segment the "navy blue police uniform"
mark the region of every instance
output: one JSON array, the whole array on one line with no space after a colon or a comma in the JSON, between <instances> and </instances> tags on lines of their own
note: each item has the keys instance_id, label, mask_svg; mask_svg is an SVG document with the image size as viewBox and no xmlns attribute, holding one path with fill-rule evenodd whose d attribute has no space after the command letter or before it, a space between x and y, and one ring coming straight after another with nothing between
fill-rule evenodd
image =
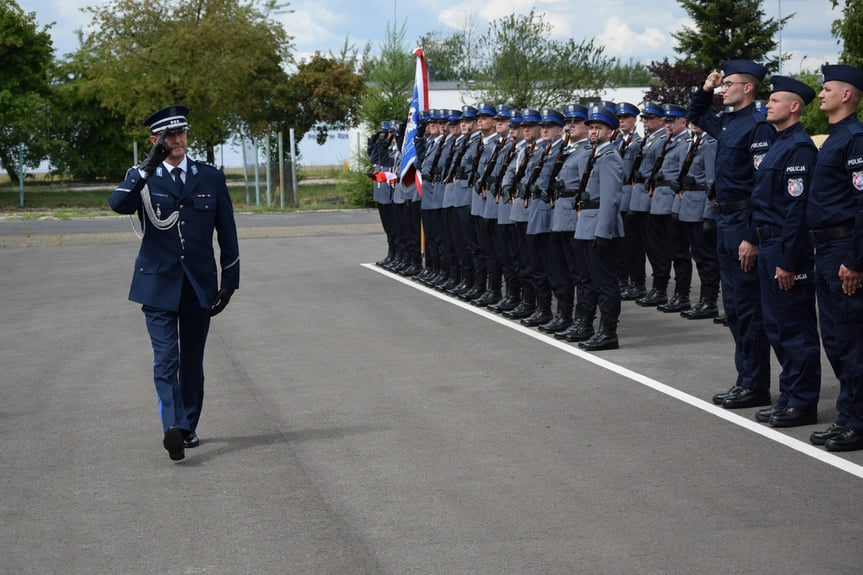
<instances>
[{"instance_id":1,"label":"navy blue police uniform","mask_svg":"<svg viewBox=\"0 0 863 575\"><path fill-rule=\"evenodd\" d=\"M769 344L763 325L758 271L754 268L746 272L741 268L738 249L744 240L755 246L757 239L751 217L750 199L759 163L775 138L775 131L752 103L740 109L718 113L712 110L713 93L700 86L692 96L689 107L689 119L717 140L716 175L714 180L718 255L724 309L735 343L736 383L728 391L714 395L713 401L726 407L750 407L770 404ZM742 60L722 62L723 77L735 74L749 74L760 81L766 73L766 68L753 62Z\"/></svg>"},{"instance_id":2,"label":"navy blue police uniform","mask_svg":"<svg viewBox=\"0 0 863 575\"><path fill-rule=\"evenodd\" d=\"M760 279L763 320L768 339L780 364L779 395L773 407L760 411L757 418L774 426L785 427L815 423L821 382L820 346L817 327L813 249L806 225L806 207L811 186L812 171L817 160L817 148L799 123L780 131L759 166L751 199L753 220L759 241L758 268ZM808 104L815 98L815 91L807 85L787 77L772 76L772 92L794 92ZM794 283L790 290L780 289L776 276L777 268L794 273Z\"/></svg>"},{"instance_id":3,"label":"navy blue police uniform","mask_svg":"<svg viewBox=\"0 0 863 575\"><path fill-rule=\"evenodd\" d=\"M843 292L843 281L838 275L841 265L854 272L863 272L863 126L854 113L829 126L829 135L821 147L814 170L806 216L811 238L815 244L816 289L823 347L840 385L836 406L838 415L834 423L826 431L812 434L811 441L834 451L863 449L863 291L858 288L851 296ZM825 83L838 80L863 91L863 70L847 65L825 65L822 69Z\"/></svg>"},{"instance_id":4,"label":"navy blue police uniform","mask_svg":"<svg viewBox=\"0 0 863 575\"><path fill-rule=\"evenodd\" d=\"M111 209L122 214L137 214L143 228L143 236L134 269L129 299L142 305L154 353L154 379L166 444L173 459L182 459L182 448L171 450L167 443L178 428L190 447L197 444L196 428L200 417L204 393L203 355L214 304L218 297L227 297L239 287L240 266L237 235L232 206L224 174L215 166L185 158L179 166L180 174L172 175L172 165L163 162L149 176L136 166L129 170L124 181L112 192L109 201ZM145 121L153 134L188 130L186 106L172 106L156 112ZM216 263L213 245L214 230L218 236L220 267ZM219 286L219 271L221 267L221 292Z\"/></svg>"}]
</instances>

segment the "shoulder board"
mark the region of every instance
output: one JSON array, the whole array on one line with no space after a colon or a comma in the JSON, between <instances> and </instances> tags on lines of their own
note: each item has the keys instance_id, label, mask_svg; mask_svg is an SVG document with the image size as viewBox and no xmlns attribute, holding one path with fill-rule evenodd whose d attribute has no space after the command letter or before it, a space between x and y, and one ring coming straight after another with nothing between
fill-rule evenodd
<instances>
[{"instance_id":1,"label":"shoulder board","mask_svg":"<svg viewBox=\"0 0 863 575\"><path fill-rule=\"evenodd\" d=\"M862 135L863 135L863 125L859 122L853 122L848 125L848 129L851 134L856 137Z\"/></svg>"},{"instance_id":2,"label":"shoulder board","mask_svg":"<svg viewBox=\"0 0 863 575\"><path fill-rule=\"evenodd\" d=\"M211 168L221 172L223 171L223 168L213 163L196 160L194 160L193 163L198 166Z\"/></svg>"},{"instance_id":3,"label":"shoulder board","mask_svg":"<svg viewBox=\"0 0 863 575\"><path fill-rule=\"evenodd\" d=\"M804 131L800 130L793 134L793 138L795 142L798 146L815 146L815 145L811 137Z\"/></svg>"}]
</instances>

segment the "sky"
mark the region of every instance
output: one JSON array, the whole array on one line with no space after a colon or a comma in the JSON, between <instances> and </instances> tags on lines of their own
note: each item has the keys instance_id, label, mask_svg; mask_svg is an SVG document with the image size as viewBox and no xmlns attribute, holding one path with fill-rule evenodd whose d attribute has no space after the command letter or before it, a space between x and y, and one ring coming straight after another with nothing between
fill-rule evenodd
<instances>
[{"instance_id":1,"label":"sky","mask_svg":"<svg viewBox=\"0 0 863 575\"><path fill-rule=\"evenodd\" d=\"M676 0L493 0L483 2L458 0L295 0L288 2L291 12L277 16L292 37L297 59L317 52L338 54L347 39L360 50L370 41L375 54L385 38L388 24L406 25L405 42L412 51L422 34L435 31L447 35L464 28L467 21L474 21L481 34L490 22L513 13L526 14L533 8L554 25L553 35L560 39L593 39L605 48L606 55L620 58L625 64L632 59L645 63L666 58L675 60L674 41L670 34L693 24ZM838 62L839 47L830 32L832 21L841 17L841 11L833 10L830 0L764 0L763 7L767 18L777 18L795 13L781 33L781 51L791 57L783 63L782 74L796 74L803 70L817 70L821 64ZM92 16L81 8L100 4L101 0L17 0L25 12L34 12L40 27L53 24L50 29L57 57L78 49L77 29L87 31Z\"/></svg>"}]
</instances>

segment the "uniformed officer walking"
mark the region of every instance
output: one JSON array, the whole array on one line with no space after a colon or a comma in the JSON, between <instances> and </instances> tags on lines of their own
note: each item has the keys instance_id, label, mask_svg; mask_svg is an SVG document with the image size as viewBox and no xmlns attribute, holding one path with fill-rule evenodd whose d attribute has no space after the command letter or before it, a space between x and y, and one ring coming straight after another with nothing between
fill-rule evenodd
<instances>
[{"instance_id":1,"label":"uniformed officer walking","mask_svg":"<svg viewBox=\"0 0 863 575\"><path fill-rule=\"evenodd\" d=\"M832 451L846 451L863 449L863 289L863 201L863 127L856 114L863 95L863 70L847 65L825 65L822 69L824 80L820 108L829 118L829 137L822 145L814 171L807 210L807 224L816 247L816 287L823 347L841 387L836 404L838 415L834 423L826 430L810 434L811 441Z\"/></svg>"},{"instance_id":2,"label":"uniformed officer walking","mask_svg":"<svg viewBox=\"0 0 863 575\"><path fill-rule=\"evenodd\" d=\"M111 194L109 204L114 211L123 214L137 213L142 226L143 236L133 275L129 299L142 305L154 354L154 378L164 435L163 445L172 460L184 459L184 449L199 445L196 430L201 413L204 391L203 355L211 318L222 311L239 285L240 268L237 235L232 206L224 175L217 167L187 158L188 107L176 105L157 110L144 122L150 129L153 148L143 164L128 171L126 178ZM220 250L221 288L213 247L214 230L218 236Z\"/></svg>"}]
</instances>

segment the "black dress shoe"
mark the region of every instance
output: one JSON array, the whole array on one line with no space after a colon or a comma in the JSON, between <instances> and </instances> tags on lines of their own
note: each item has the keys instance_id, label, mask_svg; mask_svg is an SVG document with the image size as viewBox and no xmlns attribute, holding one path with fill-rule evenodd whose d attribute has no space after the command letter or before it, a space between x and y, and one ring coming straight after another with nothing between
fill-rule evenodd
<instances>
[{"instance_id":1,"label":"black dress shoe","mask_svg":"<svg viewBox=\"0 0 863 575\"><path fill-rule=\"evenodd\" d=\"M580 342L588 340L593 336L595 332L592 321L589 322L582 318L577 318L570 327L563 331L555 333L554 336L556 339L563 340L570 342Z\"/></svg>"},{"instance_id":2,"label":"black dress shoe","mask_svg":"<svg viewBox=\"0 0 863 575\"><path fill-rule=\"evenodd\" d=\"M658 310L664 313L675 313L689 310L692 306L689 297L687 296L675 293L668 302L657 306Z\"/></svg>"},{"instance_id":3,"label":"black dress shoe","mask_svg":"<svg viewBox=\"0 0 863 575\"><path fill-rule=\"evenodd\" d=\"M728 324L727 315L725 314L716 314L713 319L713 323L727 326Z\"/></svg>"},{"instance_id":4,"label":"black dress shoe","mask_svg":"<svg viewBox=\"0 0 863 575\"><path fill-rule=\"evenodd\" d=\"M842 433L847 429L846 427L833 423L826 430L813 432L810 436L810 442L815 445L824 445L829 440L840 435Z\"/></svg>"},{"instance_id":5,"label":"black dress shoe","mask_svg":"<svg viewBox=\"0 0 863 575\"><path fill-rule=\"evenodd\" d=\"M642 297L635 300L636 304L643 307L655 307L668 301L666 292L655 288L653 288L652 290Z\"/></svg>"},{"instance_id":6,"label":"black dress shoe","mask_svg":"<svg viewBox=\"0 0 863 575\"><path fill-rule=\"evenodd\" d=\"M617 334L608 332L601 329L588 339L579 343L578 348L590 351L612 350L620 348Z\"/></svg>"},{"instance_id":7,"label":"black dress shoe","mask_svg":"<svg viewBox=\"0 0 863 575\"><path fill-rule=\"evenodd\" d=\"M782 428L809 425L817 423L817 411L813 410L806 410L790 407L785 407L784 409L775 413L769 418L769 424L773 427Z\"/></svg>"},{"instance_id":8,"label":"black dress shoe","mask_svg":"<svg viewBox=\"0 0 863 575\"><path fill-rule=\"evenodd\" d=\"M827 440L824 445L828 451L854 451L863 449L863 432L854 430L847 428L832 438Z\"/></svg>"},{"instance_id":9,"label":"black dress shoe","mask_svg":"<svg viewBox=\"0 0 863 575\"><path fill-rule=\"evenodd\" d=\"M716 393L712 398L713 403L717 405L722 405L725 398L730 396L735 395L740 392L743 388L736 385L723 392Z\"/></svg>"},{"instance_id":10,"label":"black dress shoe","mask_svg":"<svg viewBox=\"0 0 863 575\"><path fill-rule=\"evenodd\" d=\"M699 319L708 319L716 317L718 314L718 307L714 304L708 303L702 300L690 309L685 311L682 311L680 315L685 318L694 320Z\"/></svg>"},{"instance_id":11,"label":"black dress shoe","mask_svg":"<svg viewBox=\"0 0 863 575\"><path fill-rule=\"evenodd\" d=\"M550 321L553 317L550 311L544 311L540 309L536 309L530 316L521 319L520 323L525 326L530 327L536 327Z\"/></svg>"},{"instance_id":12,"label":"black dress shoe","mask_svg":"<svg viewBox=\"0 0 863 575\"><path fill-rule=\"evenodd\" d=\"M183 430L183 444L185 448L192 448L197 447L200 443L199 439L195 432Z\"/></svg>"},{"instance_id":13,"label":"black dress shoe","mask_svg":"<svg viewBox=\"0 0 863 575\"><path fill-rule=\"evenodd\" d=\"M771 404L771 398L769 390L754 390L740 387L738 393L729 395L722 401L722 406L727 409L736 409L766 406Z\"/></svg>"},{"instance_id":14,"label":"black dress shoe","mask_svg":"<svg viewBox=\"0 0 863 575\"><path fill-rule=\"evenodd\" d=\"M771 417L776 414L782 412L786 406L778 403L765 408L756 411L755 416L756 421L763 423L768 423Z\"/></svg>"},{"instance_id":15,"label":"black dress shoe","mask_svg":"<svg viewBox=\"0 0 863 575\"><path fill-rule=\"evenodd\" d=\"M509 311L515 308L519 304L519 300L511 295L508 294L499 301L495 303L488 306L488 309L494 312L501 313Z\"/></svg>"},{"instance_id":16,"label":"black dress shoe","mask_svg":"<svg viewBox=\"0 0 863 575\"><path fill-rule=\"evenodd\" d=\"M511 319L520 319L525 318L533 314L536 310L535 305L524 302L520 302L516 307L509 311L503 313L504 317Z\"/></svg>"},{"instance_id":17,"label":"black dress shoe","mask_svg":"<svg viewBox=\"0 0 863 575\"><path fill-rule=\"evenodd\" d=\"M168 451L170 459L174 461L178 461L184 459L184 440L183 431L179 428L175 426L171 426L165 433L163 441L164 448Z\"/></svg>"},{"instance_id":18,"label":"black dress shoe","mask_svg":"<svg viewBox=\"0 0 863 575\"><path fill-rule=\"evenodd\" d=\"M478 298L472 300L471 303L479 307L486 307L501 301L502 296L500 291L487 290Z\"/></svg>"}]
</instances>

